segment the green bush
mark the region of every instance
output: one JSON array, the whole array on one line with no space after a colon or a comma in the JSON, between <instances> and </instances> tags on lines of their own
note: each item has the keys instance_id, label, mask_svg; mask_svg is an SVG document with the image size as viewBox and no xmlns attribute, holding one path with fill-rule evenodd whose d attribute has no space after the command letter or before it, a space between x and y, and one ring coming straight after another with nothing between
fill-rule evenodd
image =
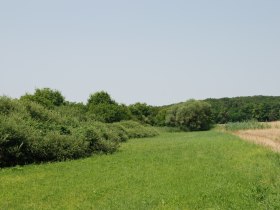
<instances>
[{"instance_id":1,"label":"green bush","mask_svg":"<svg viewBox=\"0 0 280 210\"><path fill-rule=\"evenodd\" d=\"M90 95L90 97L89 97L87 105L89 106L103 104L116 104L116 103L107 92L103 91L101 91Z\"/></svg>"},{"instance_id":2,"label":"green bush","mask_svg":"<svg viewBox=\"0 0 280 210\"><path fill-rule=\"evenodd\" d=\"M79 121L83 122L87 121L89 117L87 115L87 106L81 103L66 102L64 105L56 107L55 110L56 111L62 115L74 121Z\"/></svg>"},{"instance_id":3,"label":"green bush","mask_svg":"<svg viewBox=\"0 0 280 210\"><path fill-rule=\"evenodd\" d=\"M86 125L82 127L77 129L76 133L78 134L79 138L81 138L88 142L89 149L90 153L100 152L107 153L111 153L115 151L116 151L119 146L119 142L117 138L114 138L114 137L107 125L102 123L97 122L97 123L92 124L90 125Z\"/></svg>"},{"instance_id":4,"label":"green bush","mask_svg":"<svg viewBox=\"0 0 280 210\"><path fill-rule=\"evenodd\" d=\"M40 89L36 89L34 94L33 95L29 94L27 94L21 97L20 100L27 101L32 101L42 105L47 108L53 108L56 106L60 106L64 104L65 103L65 99L60 92L56 90L52 90L49 88L44 88Z\"/></svg>"},{"instance_id":5,"label":"green bush","mask_svg":"<svg viewBox=\"0 0 280 210\"><path fill-rule=\"evenodd\" d=\"M17 111L15 110L19 110L19 107L18 103L14 102L16 101L10 98L5 96L1 96L0 99L0 114L3 115L9 115L11 113Z\"/></svg>"},{"instance_id":6,"label":"green bush","mask_svg":"<svg viewBox=\"0 0 280 210\"><path fill-rule=\"evenodd\" d=\"M123 122L115 123L115 124L123 127L123 128L126 132L129 138L137 138L148 137L152 137L158 135L158 131L154 128L150 126L146 125L145 126L137 122L133 121L121 121Z\"/></svg>"},{"instance_id":7,"label":"green bush","mask_svg":"<svg viewBox=\"0 0 280 210\"><path fill-rule=\"evenodd\" d=\"M75 159L88 156L90 153L88 146L89 143L82 138L78 138L77 139L75 135L61 135L60 133L54 132L49 132L39 141L32 142L32 144L30 145L34 159L34 162L53 161L60 161L70 159Z\"/></svg>"},{"instance_id":8,"label":"green bush","mask_svg":"<svg viewBox=\"0 0 280 210\"><path fill-rule=\"evenodd\" d=\"M128 134L125 128L121 125L117 123L113 123L115 124L109 124L110 130L113 133L115 133L115 137L114 137L117 141L122 142L124 142L128 140L129 138Z\"/></svg>"},{"instance_id":9,"label":"green bush","mask_svg":"<svg viewBox=\"0 0 280 210\"><path fill-rule=\"evenodd\" d=\"M39 139L39 133L32 127L27 125L26 121L20 116L13 113L10 117L0 115L0 166L6 166L19 164L23 164L27 163L32 162L32 157L30 151L30 146L31 142L38 141Z\"/></svg>"},{"instance_id":10,"label":"green bush","mask_svg":"<svg viewBox=\"0 0 280 210\"><path fill-rule=\"evenodd\" d=\"M12 99L5 97L0 97L0 167L18 165L22 165L30 163L38 163L50 161L59 161L84 157L98 153L112 153L117 150L120 144L130 138L154 136L158 134L156 130L149 126L145 126L133 121L127 121L116 123L107 123L99 122L92 118L87 109L88 107L81 104L65 103L57 103L51 98L60 96L53 93L49 89L45 90L37 90L30 100L25 97L20 100ZM96 106L105 106L104 115L109 114L110 117L103 121L113 122L125 119L129 111L126 106L113 103L105 104L93 105Z\"/></svg>"},{"instance_id":11,"label":"green bush","mask_svg":"<svg viewBox=\"0 0 280 210\"><path fill-rule=\"evenodd\" d=\"M91 105L89 108L89 114L92 115L95 120L106 123L110 123L117 122L130 119L130 114L128 108L123 105L113 104L100 104L96 105Z\"/></svg>"},{"instance_id":12,"label":"green bush","mask_svg":"<svg viewBox=\"0 0 280 210\"><path fill-rule=\"evenodd\" d=\"M161 108L157 113L155 117L155 124L158 126L164 126L166 125L166 121L167 113L168 109L166 108Z\"/></svg>"},{"instance_id":13,"label":"green bush","mask_svg":"<svg viewBox=\"0 0 280 210\"><path fill-rule=\"evenodd\" d=\"M182 130L189 131L199 131L206 130L210 129L212 124L211 117L211 105L202 101L190 100L186 102L172 107L171 108L167 113L166 120L166 124L169 126L175 126L181 128Z\"/></svg>"},{"instance_id":14,"label":"green bush","mask_svg":"<svg viewBox=\"0 0 280 210\"><path fill-rule=\"evenodd\" d=\"M88 111L87 115L92 117L91 118L97 121L108 123L118 122L123 120L127 120L131 118L131 114L129 110L125 105L121 105L115 102L108 93L102 91L91 95L90 96L87 103Z\"/></svg>"},{"instance_id":15,"label":"green bush","mask_svg":"<svg viewBox=\"0 0 280 210\"><path fill-rule=\"evenodd\" d=\"M145 103L138 103L140 102L133 104L128 107L133 117L133 120L136 120L142 123L146 123L152 125L156 124L156 118L155 120L158 110L158 108L148 105Z\"/></svg>"}]
</instances>

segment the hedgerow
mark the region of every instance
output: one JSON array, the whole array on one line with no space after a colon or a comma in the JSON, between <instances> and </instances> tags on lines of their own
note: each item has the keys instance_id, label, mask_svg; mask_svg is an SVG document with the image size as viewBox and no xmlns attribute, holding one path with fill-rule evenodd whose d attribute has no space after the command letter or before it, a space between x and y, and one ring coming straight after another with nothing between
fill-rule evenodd
<instances>
[{"instance_id":1,"label":"hedgerow","mask_svg":"<svg viewBox=\"0 0 280 210\"><path fill-rule=\"evenodd\" d=\"M60 161L70 159L75 159L88 156L99 153L112 153L116 151L121 143L130 138L154 136L158 134L151 126L145 126L133 121L128 121L113 123L105 123L96 121L86 115L87 112L79 105L72 105L70 110L77 110L72 114L67 109L67 105L64 104L59 107L53 108L47 107L43 104L38 103L33 100L22 100L11 99L7 97L0 97L0 167L29 164L30 163L38 163L50 161Z\"/></svg>"}]
</instances>

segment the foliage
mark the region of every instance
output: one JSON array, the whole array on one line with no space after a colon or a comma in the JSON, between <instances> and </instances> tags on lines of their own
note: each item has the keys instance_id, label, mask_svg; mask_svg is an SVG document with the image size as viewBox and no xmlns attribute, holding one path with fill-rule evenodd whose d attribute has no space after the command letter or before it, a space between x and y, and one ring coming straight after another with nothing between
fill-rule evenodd
<instances>
[{"instance_id":1,"label":"foliage","mask_svg":"<svg viewBox=\"0 0 280 210\"><path fill-rule=\"evenodd\" d=\"M212 115L212 119L213 123L224 124L230 122L240 122L254 120L261 122L271 121L275 121L280 120L280 96L253 96L251 97L237 97L233 98L209 99L203 100L211 105ZM170 111L170 107L180 106L181 102L177 104L159 107L157 107L156 115L150 115L146 117L153 120L157 126L166 126L166 116L169 117L167 112ZM175 125L174 124L171 119L171 124Z\"/></svg>"},{"instance_id":2,"label":"foliage","mask_svg":"<svg viewBox=\"0 0 280 210\"><path fill-rule=\"evenodd\" d=\"M125 142L128 138L137 137L143 137L157 134L152 132L152 128L143 126L136 122L123 122L119 124L108 124L94 121L88 118L87 111L83 105L79 104L65 104L59 107L53 109L49 109L42 105L33 101L27 100L17 100L6 97L0 97L0 167L15 165L21 165L35 162L58 161L83 157L102 152L105 153L112 153L118 149L120 142ZM128 129L125 125L133 124L134 129Z\"/></svg>"},{"instance_id":3,"label":"foliage","mask_svg":"<svg viewBox=\"0 0 280 210\"><path fill-rule=\"evenodd\" d=\"M160 126L164 126L166 125L166 121L167 113L169 110L168 108L162 107L161 107L157 113L155 117L155 125Z\"/></svg>"},{"instance_id":4,"label":"foliage","mask_svg":"<svg viewBox=\"0 0 280 210\"><path fill-rule=\"evenodd\" d=\"M148 105L145 103L138 103L140 102L133 104L129 106L129 109L133 117L133 119L143 123L151 124L152 125L156 124L156 121L155 116L157 115L158 109L159 108Z\"/></svg>"},{"instance_id":5,"label":"foliage","mask_svg":"<svg viewBox=\"0 0 280 210\"><path fill-rule=\"evenodd\" d=\"M82 103L67 102L63 105L55 108L56 111L69 118L74 118L78 120L79 121L88 121L86 120L90 117L88 116L87 115L87 109L88 111L87 106Z\"/></svg>"},{"instance_id":6,"label":"foliage","mask_svg":"<svg viewBox=\"0 0 280 210\"><path fill-rule=\"evenodd\" d=\"M0 115L0 166L9 166L11 163L16 164L24 164L30 162L31 155L29 147L30 144L35 141L40 141L40 136L38 132L32 127L27 125L22 117L18 115L13 114L8 117Z\"/></svg>"},{"instance_id":7,"label":"foliage","mask_svg":"<svg viewBox=\"0 0 280 210\"><path fill-rule=\"evenodd\" d=\"M92 118L98 121L109 123L118 122L124 120L129 120L130 118L130 113L126 106L122 105L114 104L100 104L96 105L91 105L89 108L89 116L92 116Z\"/></svg>"},{"instance_id":8,"label":"foliage","mask_svg":"<svg viewBox=\"0 0 280 210\"><path fill-rule=\"evenodd\" d=\"M157 130L154 128L148 125L143 125L134 121L121 121L123 122L115 123L115 125L121 126L126 133L129 138L136 138L151 137L155 136L159 134Z\"/></svg>"},{"instance_id":9,"label":"foliage","mask_svg":"<svg viewBox=\"0 0 280 210\"><path fill-rule=\"evenodd\" d=\"M211 107L208 103L201 101L190 100L186 102L179 105L176 105L171 108L168 112L166 116L166 124L169 126L178 127L186 131L190 131L209 130L212 124L211 119Z\"/></svg>"},{"instance_id":10,"label":"foliage","mask_svg":"<svg viewBox=\"0 0 280 210\"><path fill-rule=\"evenodd\" d=\"M29 94L27 94L21 97L20 99L23 100L32 101L42 105L47 108L53 108L56 106L60 106L64 104L65 103L65 99L60 92L56 90L52 90L49 88L44 88L40 89L36 89L34 94L33 95Z\"/></svg>"},{"instance_id":11,"label":"foliage","mask_svg":"<svg viewBox=\"0 0 280 210\"><path fill-rule=\"evenodd\" d=\"M90 97L89 97L87 105L90 106L94 105L107 104L116 104L116 103L107 92L101 91L90 95Z\"/></svg>"},{"instance_id":12,"label":"foliage","mask_svg":"<svg viewBox=\"0 0 280 210\"><path fill-rule=\"evenodd\" d=\"M211 104L213 113L213 117L212 118L214 122L222 124L230 122L239 122L251 120L255 120L263 122L268 121L275 121L280 119L280 97L266 96L255 96L251 97L240 97L232 98L210 99L206 99L205 101Z\"/></svg>"},{"instance_id":13,"label":"foliage","mask_svg":"<svg viewBox=\"0 0 280 210\"><path fill-rule=\"evenodd\" d=\"M129 120L131 117L129 109L124 105L116 103L107 92L102 91L91 95L90 96L87 103L88 111L87 115L92 119L103 122L108 123L118 122L124 120Z\"/></svg>"}]
</instances>

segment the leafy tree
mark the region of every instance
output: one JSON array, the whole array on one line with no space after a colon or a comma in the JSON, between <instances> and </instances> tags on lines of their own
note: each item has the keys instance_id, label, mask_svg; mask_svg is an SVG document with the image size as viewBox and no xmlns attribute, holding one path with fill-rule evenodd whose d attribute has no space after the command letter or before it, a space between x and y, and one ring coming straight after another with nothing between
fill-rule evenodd
<instances>
[{"instance_id":1,"label":"leafy tree","mask_svg":"<svg viewBox=\"0 0 280 210\"><path fill-rule=\"evenodd\" d=\"M205 101L211 104L213 113L213 121L217 123L222 123L244 121L252 120L265 121L271 121L280 119L279 113L280 109L280 97L268 96L254 96L250 97L238 97L232 98L210 99L206 99Z\"/></svg>"},{"instance_id":2,"label":"leafy tree","mask_svg":"<svg viewBox=\"0 0 280 210\"><path fill-rule=\"evenodd\" d=\"M122 105L114 104L98 104L100 105L91 106L89 110L89 111L93 116L95 120L107 123L120 122L118 121L126 120L130 119L130 115L129 111L126 106Z\"/></svg>"},{"instance_id":3,"label":"leafy tree","mask_svg":"<svg viewBox=\"0 0 280 210\"><path fill-rule=\"evenodd\" d=\"M206 130L210 129L212 123L211 118L211 105L202 101L190 100L186 102L172 107L168 112L168 113L166 117L166 121L167 125L175 126L179 127L183 130L190 131L195 131Z\"/></svg>"},{"instance_id":4,"label":"leafy tree","mask_svg":"<svg viewBox=\"0 0 280 210\"><path fill-rule=\"evenodd\" d=\"M134 119L141 122L149 124L155 124L155 117L158 111L159 110L155 107L148 105L145 103L139 103L139 102L129 106L129 109Z\"/></svg>"},{"instance_id":5,"label":"leafy tree","mask_svg":"<svg viewBox=\"0 0 280 210\"><path fill-rule=\"evenodd\" d=\"M88 115L93 117L95 120L103 122L108 123L118 122L123 120L127 120L131 118L131 115L129 109L124 105L120 105L113 100L109 94L103 91L102 91L91 95L90 96L88 100L87 107L88 105Z\"/></svg>"},{"instance_id":6,"label":"leafy tree","mask_svg":"<svg viewBox=\"0 0 280 210\"><path fill-rule=\"evenodd\" d=\"M90 97L89 97L87 105L90 106L102 104L116 104L116 103L107 92L103 91L101 91L90 95Z\"/></svg>"},{"instance_id":7,"label":"leafy tree","mask_svg":"<svg viewBox=\"0 0 280 210\"><path fill-rule=\"evenodd\" d=\"M51 88L43 88L41 89L36 89L34 94L33 95L29 94L27 94L21 97L20 100L27 100L35 102L40 104L47 108L53 108L56 106L60 106L64 104L65 103L65 99L59 91L50 89Z\"/></svg>"},{"instance_id":8,"label":"leafy tree","mask_svg":"<svg viewBox=\"0 0 280 210\"><path fill-rule=\"evenodd\" d=\"M166 118L168 110L167 108L161 108L157 113L155 117L155 124L159 126L165 126L166 122L165 123L166 119Z\"/></svg>"}]
</instances>

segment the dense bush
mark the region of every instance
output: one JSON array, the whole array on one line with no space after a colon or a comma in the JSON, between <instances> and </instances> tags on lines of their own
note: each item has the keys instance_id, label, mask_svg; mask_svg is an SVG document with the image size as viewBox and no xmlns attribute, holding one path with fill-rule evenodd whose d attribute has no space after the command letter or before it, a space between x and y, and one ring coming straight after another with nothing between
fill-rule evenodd
<instances>
[{"instance_id":1,"label":"dense bush","mask_svg":"<svg viewBox=\"0 0 280 210\"><path fill-rule=\"evenodd\" d=\"M126 106L115 104L99 104L97 105L93 105L89 107L89 116L92 116L92 118L98 121L99 121L107 123L120 122L118 121L126 120L130 119L130 115L129 111Z\"/></svg>"},{"instance_id":2,"label":"dense bush","mask_svg":"<svg viewBox=\"0 0 280 210\"><path fill-rule=\"evenodd\" d=\"M146 104L147 103L138 103L140 102L133 104L128 107L132 115L133 120L136 120L140 122L152 125L155 125L156 123L156 116L158 112L159 108L158 107L154 107Z\"/></svg>"},{"instance_id":3,"label":"dense bush","mask_svg":"<svg viewBox=\"0 0 280 210\"><path fill-rule=\"evenodd\" d=\"M6 116L0 115L0 166L7 166L11 164L24 164L30 162L32 154L30 152L30 144L35 141L40 141L40 136L38 132L32 127L26 124L22 117L13 113L10 117Z\"/></svg>"},{"instance_id":4,"label":"dense bush","mask_svg":"<svg viewBox=\"0 0 280 210\"><path fill-rule=\"evenodd\" d=\"M166 118L168 110L169 109L165 107L161 107L163 108L160 108L155 117L155 125L160 126L165 126L166 124Z\"/></svg>"},{"instance_id":5,"label":"dense bush","mask_svg":"<svg viewBox=\"0 0 280 210\"><path fill-rule=\"evenodd\" d=\"M61 113L61 115L68 117L66 118L76 119L79 121L87 121L89 117L88 115L87 117L87 106L82 103L66 102L64 105L56 107L55 110L56 111L60 113Z\"/></svg>"},{"instance_id":6,"label":"dense bush","mask_svg":"<svg viewBox=\"0 0 280 210\"><path fill-rule=\"evenodd\" d=\"M170 126L177 127L181 128L182 130L191 131L195 131L206 130L210 129L212 123L211 120L211 106L207 103L202 101L190 100L186 102L172 107L171 107L166 116L166 124Z\"/></svg>"},{"instance_id":7,"label":"dense bush","mask_svg":"<svg viewBox=\"0 0 280 210\"><path fill-rule=\"evenodd\" d=\"M64 135L60 133L56 132L48 132L39 142L38 140L34 142L30 146L31 151L34 159L30 161L33 162L56 161L71 159L75 159L87 156L92 153L88 147L89 143L83 138L79 138L75 135Z\"/></svg>"},{"instance_id":8,"label":"dense bush","mask_svg":"<svg viewBox=\"0 0 280 210\"><path fill-rule=\"evenodd\" d=\"M90 95L87 105L88 109L88 116L91 116L91 118L96 120L97 121L108 123L118 122L124 120L128 120L132 117L131 116L129 109L124 105L119 104L114 101L109 94L103 91Z\"/></svg>"},{"instance_id":9,"label":"dense bush","mask_svg":"<svg viewBox=\"0 0 280 210\"><path fill-rule=\"evenodd\" d=\"M128 136L130 138L135 138L148 137L152 137L158 135L158 131L154 128L148 125L143 125L134 121L121 121L123 122L115 123L115 125L120 126L121 126Z\"/></svg>"},{"instance_id":10,"label":"dense bush","mask_svg":"<svg viewBox=\"0 0 280 210\"><path fill-rule=\"evenodd\" d=\"M47 108L54 108L55 106L59 106L64 104L65 103L65 99L60 92L56 90L52 90L48 88L43 88L41 89L36 89L34 94L27 94L21 97L20 99L23 100L32 101L42 105L46 107Z\"/></svg>"},{"instance_id":11,"label":"dense bush","mask_svg":"<svg viewBox=\"0 0 280 210\"><path fill-rule=\"evenodd\" d=\"M4 97L0 97L0 167L38 162L55 161L85 157L97 153L112 153L118 149L120 142L125 142L128 138L153 136L158 133L149 126L145 126L133 121L114 123L110 124L94 121L88 118L87 113L81 105L70 105L71 110L76 110L76 112L67 111L68 104L66 104L55 109L49 109L42 105L29 100L17 100Z\"/></svg>"},{"instance_id":12,"label":"dense bush","mask_svg":"<svg viewBox=\"0 0 280 210\"><path fill-rule=\"evenodd\" d=\"M101 91L90 95L90 97L89 97L87 105L89 106L103 104L116 104L116 103L107 92Z\"/></svg>"}]
</instances>

